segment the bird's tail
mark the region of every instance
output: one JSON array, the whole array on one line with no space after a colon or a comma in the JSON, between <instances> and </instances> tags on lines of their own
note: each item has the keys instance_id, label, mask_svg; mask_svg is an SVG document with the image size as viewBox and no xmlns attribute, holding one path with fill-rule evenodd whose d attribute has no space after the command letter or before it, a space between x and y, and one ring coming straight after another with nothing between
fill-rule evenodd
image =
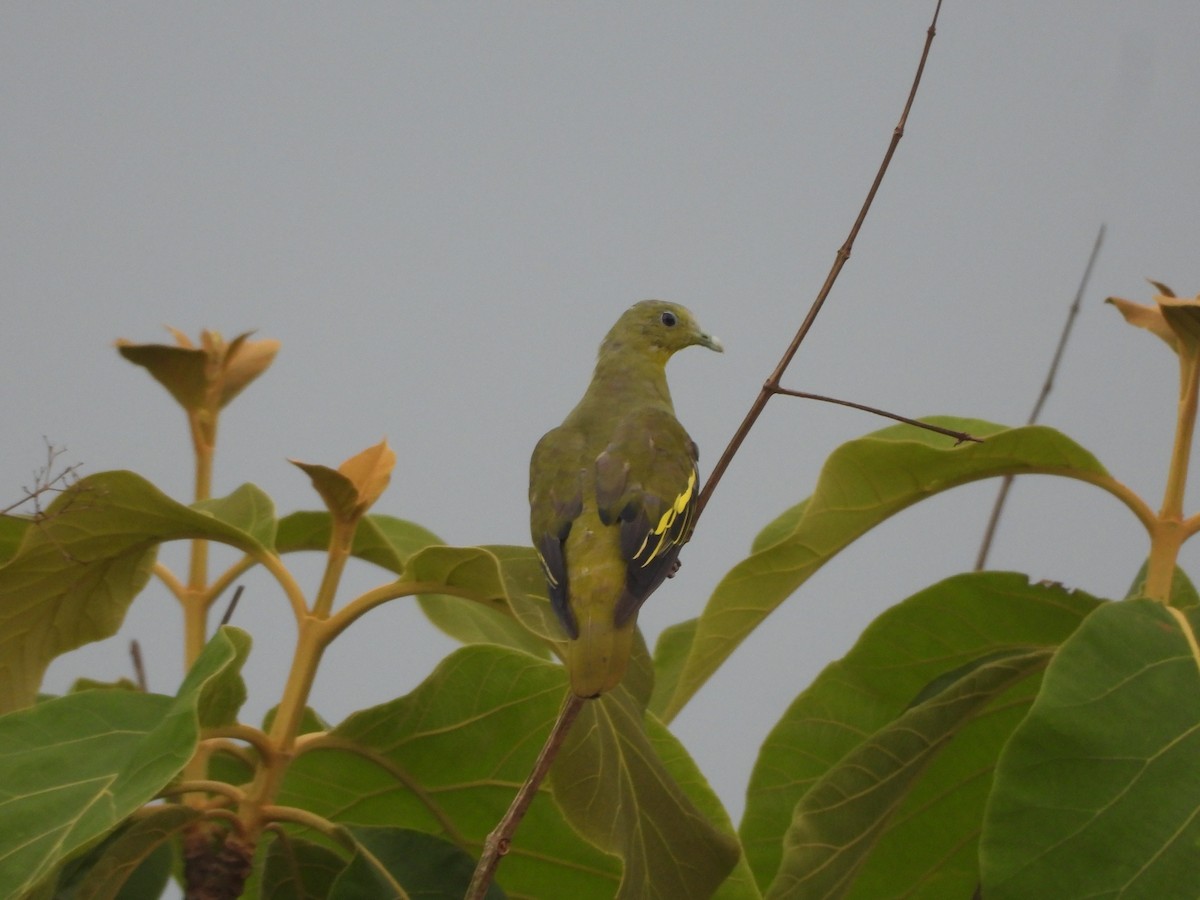
<instances>
[{"instance_id":1,"label":"bird's tail","mask_svg":"<svg viewBox=\"0 0 1200 900\"><path fill-rule=\"evenodd\" d=\"M580 697L591 698L614 689L623 678L631 655L636 615L619 628L614 625L613 606L605 604L575 610L579 628L579 638L567 642L566 663L570 678L572 691Z\"/></svg>"}]
</instances>

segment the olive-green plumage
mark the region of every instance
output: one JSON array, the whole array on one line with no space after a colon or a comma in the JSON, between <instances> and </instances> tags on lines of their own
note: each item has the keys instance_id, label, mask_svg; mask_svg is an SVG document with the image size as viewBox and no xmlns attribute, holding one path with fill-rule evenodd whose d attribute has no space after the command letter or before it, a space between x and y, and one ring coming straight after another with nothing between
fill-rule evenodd
<instances>
[{"instance_id":1,"label":"olive-green plumage","mask_svg":"<svg viewBox=\"0 0 1200 900\"><path fill-rule=\"evenodd\" d=\"M674 569L681 546L688 540L699 487L696 447L674 414L665 374L666 363L676 351L694 345L723 350L718 340L702 331L686 307L650 299L634 305L622 315L601 344L593 377L584 397L562 423L539 440L531 458L529 493L533 542L545 569L551 602L567 635L566 663L574 694L592 698L617 686L629 661L638 608Z\"/></svg>"}]
</instances>

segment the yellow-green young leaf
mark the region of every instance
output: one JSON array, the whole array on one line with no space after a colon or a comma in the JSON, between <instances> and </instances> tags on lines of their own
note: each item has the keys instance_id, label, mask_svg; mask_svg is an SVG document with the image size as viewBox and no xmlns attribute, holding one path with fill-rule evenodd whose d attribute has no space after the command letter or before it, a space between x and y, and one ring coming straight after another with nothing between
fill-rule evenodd
<instances>
[{"instance_id":1,"label":"yellow-green young leaf","mask_svg":"<svg viewBox=\"0 0 1200 900\"><path fill-rule=\"evenodd\" d=\"M816 897L841 899L855 890L860 873L885 832L929 765L975 715L1013 684L1044 667L1053 651L1045 649L1013 654L974 667L858 745L818 781L798 803L784 841L782 864L766 895L769 900ZM880 889L895 895L911 888L894 880L858 894L878 898ZM942 882L936 889L939 896L957 896Z\"/></svg>"},{"instance_id":2,"label":"yellow-green young leaf","mask_svg":"<svg viewBox=\"0 0 1200 900\"><path fill-rule=\"evenodd\" d=\"M222 377L219 403L222 408L233 400L238 394L270 366L280 347L280 341L272 339L249 341L249 332L234 339L226 352Z\"/></svg>"},{"instance_id":3,"label":"yellow-green young leaf","mask_svg":"<svg viewBox=\"0 0 1200 900\"><path fill-rule=\"evenodd\" d=\"M900 719L913 704L986 662L1028 647L1053 647L1066 640L1100 601L1085 594L1046 584L1030 584L1024 575L988 572L953 576L897 604L873 621L846 656L830 665L797 697L764 742L750 780L740 832L745 853L759 883L765 890L780 869L783 836L801 799L866 740ZM978 879L976 840L998 752L1027 711L1040 679L1035 673L959 728L910 788L896 814L874 840L849 895L859 900L896 895L931 900L949 896L970 896Z\"/></svg>"},{"instance_id":4,"label":"yellow-green young leaf","mask_svg":"<svg viewBox=\"0 0 1200 900\"><path fill-rule=\"evenodd\" d=\"M134 344L123 339L117 341L117 349L124 358L144 368L171 393L174 398L186 411L200 410L206 402L208 355L204 350L180 346L149 344Z\"/></svg>"},{"instance_id":5,"label":"yellow-green young leaf","mask_svg":"<svg viewBox=\"0 0 1200 900\"><path fill-rule=\"evenodd\" d=\"M1078 478L1119 493L1120 488L1091 454L1060 433L1040 425L1010 429L981 421L932 417L930 422L986 438L983 442L956 446L951 438L908 426L894 426L842 445L828 459L806 508L790 510L769 526L768 541L755 542L758 549L731 570L718 585L701 616L674 693L662 708L665 718L671 719L752 630L814 573L846 545L892 515L926 497L958 485L993 476L1043 473Z\"/></svg>"},{"instance_id":6,"label":"yellow-green young leaf","mask_svg":"<svg viewBox=\"0 0 1200 900\"><path fill-rule=\"evenodd\" d=\"M66 895L73 900L120 900L160 896L169 877L173 855L170 842L179 837L187 827L199 819L200 813L192 808L177 804L167 804L155 809L118 832L88 854L89 866ZM59 884L60 893L68 886Z\"/></svg>"},{"instance_id":7,"label":"yellow-green young leaf","mask_svg":"<svg viewBox=\"0 0 1200 900\"><path fill-rule=\"evenodd\" d=\"M519 652L490 645L470 645L451 654L410 695L351 715L331 732L330 744L310 743L289 768L278 803L301 807L341 824L408 828L443 836L477 858L486 835L494 828L528 774L557 713L567 686L562 668ZM501 867L497 881L512 897L533 898L569 897L575 900L611 900L620 878L621 862L584 841L568 823L545 787L532 804Z\"/></svg>"},{"instance_id":8,"label":"yellow-green young leaf","mask_svg":"<svg viewBox=\"0 0 1200 900\"><path fill-rule=\"evenodd\" d=\"M1187 347L1191 354L1196 354L1200 349L1200 301L1194 298L1184 299L1165 297L1159 297L1157 301L1163 317L1178 339L1180 347Z\"/></svg>"},{"instance_id":9,"label":"yellow-green young leaf","mask_svg":"<svg viewBox=\"0 0 1200 900\"><path fill-rule=\"evenodd\" d=\"M395 467L396 455L385 439L378 444L370 447L343 462L338 469L354 484L359 501L358 516L378 500L390 482L391 474Z\"/></svg>"},{"instance_id":10,"label":"yellow-green young leaf","mask_svg":"<svg viewBox=\"0 0 1200 900\"><path fill-rule=\"evenodd\" d=\"M1116 307L1129 324L1146 330L1158 337L1174 350L1178 351L1177 336L1167 322L1160 307L1154 305L1142 304L1116 297L1110 297L1105 301Z\"/></svg>"},{"instance_id":11,"label":"yellow-green young leaf","mask_svg":"<svg viewBox=\"0 0 1200 900\"><path fill-rule=\"evenodd\" d=\"M1061 648L1045 674L1041 693L1001 754L981 840L982 895L990 900L1024 900L1029 897L1082 898L1178 898L1200 896L1197 849L1200 845L1200 780L1196 776L1196 762L1200 757L1200 609L1177 610L1149 600L1131 600L1099 607Z\"/></svg>"},{"instance_id":12,"label":"yellow-green young leaf","mask_svg":"<svg viewBox=\"0 0 1200 900\"><path fill-rule=\"evenodd\" d=\"M351 861L333 882L328 900L361 900L368 897L374 900L398 900L411 897L432 900L460 900L470 883L474 867L473 859L452 843L436 836L409 829L355 826L346 829L357 847ZM493 883L485 895L488 900L504 900L505 893Z\"/></svg>"},{"instance_id":13,"label":"yellow-green young leaf","mask_svg":"<svg viewBox=\"0 0 1200 900\"><path fill-rule=\"evenodd\" d=\"M741 853L736 839L697 808L664 764L662 752L670 753L678 770L686 772L685 781L701 792L710 793L706 783L661 725L654 721L648 727L661 744L657 749L648 734L641 709L626 690L611 692L584 707L550 773L555 800L577 830L597 846L623 859L625 870L616 897L672 900L683 897L700 899L710 897L732 871Z\"/></svg>"},{"instance_id":14,"label":"yellow-green young leaf","mask_svg":"<svg viewBox=\"0 0 1200 900\"><path fill-rule=\"evenodd\" d=\"M104 836L154 796L178 774L196 749L199 733L198 703L205 686L236 659L236 650L223 628L210 640L174 697L126 691L92 691L63 697L0 717L0 817L6 824L0 831L0 883L18 897L50 876L65 859Z\"/></svg>"},{"instance_id":15,"label":"yellow-green young leaf","mask_svg":"<svg viewBox=\"0 0 1200 900\"><path fill-rule=\"evenodd\" d=\"M299 468L309 476L313 486L334 518L340 521L349 521L353 519L355 508L358 502L358 492L351 479L336 469L320 464L313 464L291 459L291 463Z\"/></svg>"},{"instance_id":16,"label":"yellow-green young leaf","mask_svg":"<svg viewBox=\"0 0 1200 900\"><path fill-rule=\"evenodd\" d=\"M362 517L387 487L397 457L385 440L344 461L336 470L322 465L289 460L306 473L331 514L339 521L352 522Z\"/></svg>"},{"instance_id":17,"label":"yellow-green young leaf","mask_svg":"<svg viewBox=\"0 0 1200 900\"><path fill-rule=\"evenodd\" d=\"M227 543L251 554L265 549L252 535L215 517L175 502L142 478L128 471L101 472L77 482L48 508L44 520L28 530L16 554L0 570L0 713L32 704L46 668L55 657L84 644L110 636L117 631L131 602L148 580L158 543L196 537Z\"/></svg>"}]
</instances>

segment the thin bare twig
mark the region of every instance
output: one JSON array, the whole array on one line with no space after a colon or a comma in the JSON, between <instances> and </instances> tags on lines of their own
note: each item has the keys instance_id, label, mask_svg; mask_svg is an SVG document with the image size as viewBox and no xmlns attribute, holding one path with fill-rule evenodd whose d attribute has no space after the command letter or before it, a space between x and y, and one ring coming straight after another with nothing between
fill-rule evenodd
<instances>
[{"instance_id":1,"label":"thin bare twig","mask_svg":"<svg viewBox=\"0 0 1200 900\"><path fill-rule=\"evenodd\" d=\"M236 589L219 623L218 627L229 624L235 611L241 596L244 590L244 585L239 585Z\"/></svg>"},{"instance_id":2,"label":"thin bare twig","mask_svg":"<svg viewBox=\"0 0 1200 900\"><path fill-rule=\"evenodd\" d=\"M957 444L968 442L982 443L982 439L973 436L965 432L956 431L926 422L906 417L878 408L848 400L788 389L776 386L771 389L774 393L835 404L853 408L941 434L954 438Z\"/></svg>"},{"instance_id":3,"label":"thin bare twig","mask_svg":"<svg viewBox=\"0 0 1200 900\"><path fill-rule=\"evenodd\" d=\"M1102 244L1105 232L1105 225L1101 224L1075 295L1071 304L1044 382L1026 424L1031 425L1037 422L1044 404L1052 389L1073 326L1080 309L1083 297ZM1000 516L1015 476L1010 474L1004 477L988 521L974 567L975 572L984 570L997 529Z\"/></svg>"},{"instance_id":4,"label":"thin bare twig","mask_svg":"<svg viewBox=\"0 0 1200 900\"><path fill-rule=\"evenodd\" d=\"M844 243L836 253L834 262L823 284L793 339L764 385L714 467L697 500L696 519L700 516L708 501L731 461L772 396L784 392L779 387L782 376L808 333L851 253L852 248L904 132L908 116L915 99L934 36L941 5L938 0L906 102L882 161L861 208Z\"/></svg>"},{"instance_id":5,"label":"thin bare twig","mask_svg":"<svg viewBox=\"0 0 1200 900\"><path fill-rule=\"evenodd\" d=\"M78 479L77 474L81 464L77 463L63 468L55 473L55 468L59 458L67 450L55 446L43 437L46 448L46 462L33 473L33 487L22 486L21 491L23 495L21 499L5 507L0 509L0 516L8 516L20 507L28 503L33 502L33 519L38 520L44 518L45 513L41 503L41 497L47 493L62 493L74 485Z\"/></svg>"},{"instance_id":6,"label":"thin bare twig","mask_svg":"<svg viewBox=\"0 0 1200 900\"><path fill-rule=\"evenodd\" d=\"M568 691L555 722L529 776L521 787L507 811L485 841L483 852L478 862L464 900L481 900L486 894L502 857L507 854L514 834L529 807L577 716L587 701Z\"/></svg>"},{"instance_id":7,"label":"thin bare twig","mask_svg":"<svg viewBox=\"0 0 1200 900\"><path fill-rule=\"evenodd\" d=\"M135 677L135 681L139 689L143 692L148 692L148 683L142 655L139 642L135 639L130 642L130 646L129 650Z\"/></svg>"}]
</instances>

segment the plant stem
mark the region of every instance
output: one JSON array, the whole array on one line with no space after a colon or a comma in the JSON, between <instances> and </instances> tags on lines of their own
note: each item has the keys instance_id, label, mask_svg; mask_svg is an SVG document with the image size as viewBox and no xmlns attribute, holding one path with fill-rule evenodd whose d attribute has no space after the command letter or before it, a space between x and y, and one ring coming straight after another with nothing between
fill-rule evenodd
<instances>
[{"instance_id":1,"label":"plant stem","mask_svg":"<svg viewBox=\"0 0 1200 900\"><path fill-rule=\"evenodd\" d=\"M333 521L325 571L313 605L313 615L317 618L323 620L329 617L338 586L347 561L350 555L358 520L341 520L335 517Z\"/></svg>"},{"instance_id":2,"label":"plant stem","mask_svg":"<svg viewBox=\"0 0 1200 900\"><path fill-rule=\"evenodd\" d=\"M196 539L191 542L187 589L181 599L184 607L185 635L184 671L189 670L200 654L207 639L207 600L208 540ZM215 445L215 412L209 417L204 410L190 411L188 417L194 452L194 502L210 499Z\"/></svg>"},{"instance_id":3,"label":"plant stem","mask_svg":"<svg viewBox=\"0 0 1200 900\"><path fill-rule=\"evenodd\" d=\"M535 796L560 749L575 719L587 701L568 691L557 718L528 777L496 827L488 836L464 900L483 900L490 886L501 859L508 851L514 834Z\"/></svg>"},{"instance_id":4,"label":"plant stem","mask_svg":"<svg viewBox=\"0 0 1200 900\"><path fill-rule=\"evenodd\" d=\"M1198 387L1200 383L1200 353L1194 348L1181 341L1179 349L1180 371L1180 390L1176 428L1166 488L1156 527L1152 535L1150 556L1144 593L1147 597L1166 603L1169 599L1178 553L1186 534L1183 519L1183 504L1197 413Z\"/></svg>"}]
</instances>

